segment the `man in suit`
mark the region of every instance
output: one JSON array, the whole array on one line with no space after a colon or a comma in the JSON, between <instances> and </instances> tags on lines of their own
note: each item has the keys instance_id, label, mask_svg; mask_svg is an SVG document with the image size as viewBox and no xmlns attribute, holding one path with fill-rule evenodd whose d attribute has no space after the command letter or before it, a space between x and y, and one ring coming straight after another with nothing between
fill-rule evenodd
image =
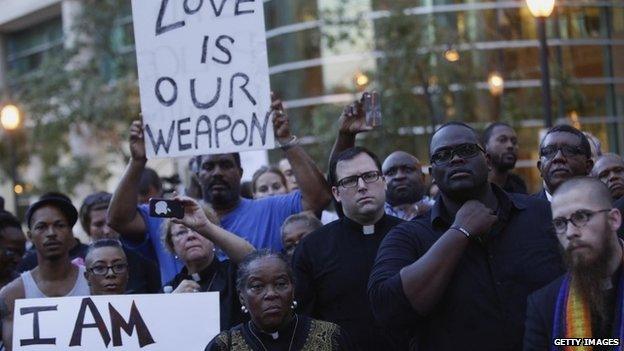
<instances>
[{"instance_id":1,"label":"man in suit","mask_svg":"<svg viewBox=\"0 0 624 351\"><path fill-rule=\"evenodd\" d=\"M563 254L568 270L566 274L529 296L527 307L527 317L525 326L524 351L550 350L554 339L563 338L585 338L602 339L619 338L624 330L620 316L622 307L621 301L624 293L623 250L622 243L616 233L623 219L619 211L613 208L610 190L598 179L587 177L573 178L560 186L554 194L551 203L554 227L559 241L564 250ZM603 350L614 349L610 346ZM598 351L604 348L593 348Z\"/></svg>"},{"instance_id":2,"label":"man in suit","mask_svg":"<svg viewBox=\"0 0 624 351\"><path fill-rule=\"evenodd\" d=\"M589 142L586 136L580 130L568 125L560 125L549 129L545 136L540 144L539 157L537 165L543 180L543 189L539 192L532 195L541 199L551 201L552 195L562 183L574 177L588 175L593 167L593 162L591 158L591 150Z\"/></svg>"}]
</instances>

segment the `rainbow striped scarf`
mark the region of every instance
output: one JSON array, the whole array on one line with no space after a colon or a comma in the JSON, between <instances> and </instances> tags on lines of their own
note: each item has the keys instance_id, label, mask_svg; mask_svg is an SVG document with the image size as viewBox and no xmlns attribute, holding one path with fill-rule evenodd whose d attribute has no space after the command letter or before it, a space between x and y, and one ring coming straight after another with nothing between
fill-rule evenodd
<instances>
[{"instance_id":1,"label":"rainbow striped scarf","mask_svg":"<svg viewBox=\"0 0 624 351\"><path fill-rule=\"evenodd\" d=\"M571 276L569 273L564 279L559 291L556 303L553 330L553 338L592 338L592 331L590 311L588 304L582 298L577 288L571 284ZM622 305L624 298L624 268L622 268L619 279L617 290L617 295L614 326L612 338L620 338L620 346L613 350L624 350L624 310ZM552 345L550 351L592 351L592 346L561 347Z\"/></svg>"}]
</instances>

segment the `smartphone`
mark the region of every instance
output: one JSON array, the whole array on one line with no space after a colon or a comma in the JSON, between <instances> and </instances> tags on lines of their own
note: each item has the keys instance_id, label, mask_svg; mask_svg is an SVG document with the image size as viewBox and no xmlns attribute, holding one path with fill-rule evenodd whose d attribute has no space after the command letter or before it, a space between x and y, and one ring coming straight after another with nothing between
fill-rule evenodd
<instances>
[{"instance_id":1,"label":"smartphone","mask_svg":"<svg viewBox=\"0 0 624 351\"><path fill-rule=\"evenodd\" d=\"M377 92L373 91L372 93L367 92L363 94L363 108L365 115L366 121L366 125L372 127L378 127L382 125L382 119L380 98Z\"/></svg>"},{"instance_id":2,"label":"smartphone","mask_svg":"<svg viewBox=\"0 0 624 351\"><path fill-rule=\"evenodd\" d=\"M149 198L149 203L150 217L171 218L177 218L182 219L184 216L184 208L181 202L169 199L161 198Z\"/></svg>"}]
</instances>

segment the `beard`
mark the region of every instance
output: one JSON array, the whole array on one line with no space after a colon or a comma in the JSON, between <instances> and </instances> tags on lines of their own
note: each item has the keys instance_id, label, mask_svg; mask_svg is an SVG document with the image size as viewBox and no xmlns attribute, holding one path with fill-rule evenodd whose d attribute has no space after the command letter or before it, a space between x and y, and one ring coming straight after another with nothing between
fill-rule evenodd
<instances>
[{"instance_id":1,"label":"beard","mask_svg":"<svg viewBox=\"0 0 624 351\"><path fill-rule=\"evenodd\" d=\"M420 188L410 185L408 185L405 189L401 191L397 191L394 187L389 187L386 193L386 201L392 206L396 206L406 204L412 204L417 202L422 199L424 194L424 189Z\"/></svg>"},{"instance_id":2,"label":"beard","mask_svg":"<svg viewBox=\"0 0 624 351\"><path fill-rule=\"evenodd\" d=\"M496 155L492 155L491 157L492 165L498 172L502 173L510 171L515 168L517 157L514 157L513 161L506 159L503 158L504 155L507 155L507 153L503 153L503 154Z\"/></svg>"},{"instance_id":3,"label":"beard","mask_svg":"<svg viewBox=\"0 0 624 351\"><path fill-rule=\"evenodd\" d=\"M609 249L606 239L593 260L566 250L564 253L564 260L571 273L572 278L571 283L581 295L584 301L589 307L592 322L594 336L599 331L604 331L609 324L613 316L613 311L609 309L609 291L603 288L604 279L608 279L608 268L609 260L613 252Z\"/></svg>"}]
</instances>

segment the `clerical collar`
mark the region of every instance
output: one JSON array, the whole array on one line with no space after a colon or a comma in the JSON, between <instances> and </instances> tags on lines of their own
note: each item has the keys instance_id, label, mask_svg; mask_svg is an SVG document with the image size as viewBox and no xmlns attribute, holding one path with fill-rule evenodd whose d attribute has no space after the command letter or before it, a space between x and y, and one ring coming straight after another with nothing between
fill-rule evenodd
<instances>
[{"instance_id":1,"label":"clerical collar","mask_svg":"<svg viewBox=\"0 0 624 351\"><path fill-rule=\"evenodd\" d=\"M196 282L206 281L211 279L214 273L218 269L219 261L215 255L211 264L199 272L191 274L188 273L188 269L185 267L182 269L181 274L186 277L191 279Z\"/></svg>"},{"instance_id":2,"label":"clerical collar","mask_svg":"<svg viewBox=\"0 0 624 351\"><path fill-rule=\"evenodd\" d=\"M268 333L263 331L252 322L254 321L249 321L249 325L253 332L257 333L259 335L264 335L265 337L269 337L273 340L277 340L282 334L287 336L291 335L290 331L294 332L294 328L296 320L294 313L293 315L288 323L276 331L272 333Z\"/></svg>"},{"instance_id":3,"label":"clerical collar","mask_svg":"<svg viewBox=\"0 0 624 351\"><path fill-rule=\"evenodd\" d=\"M374 235L377 231L383 224L387 216L385 213L374 225L368 225L364 226L352 220L345 216L343 219L344 223L355 232L361 233L366 236Z\"/></svg>"}]
</instances>

